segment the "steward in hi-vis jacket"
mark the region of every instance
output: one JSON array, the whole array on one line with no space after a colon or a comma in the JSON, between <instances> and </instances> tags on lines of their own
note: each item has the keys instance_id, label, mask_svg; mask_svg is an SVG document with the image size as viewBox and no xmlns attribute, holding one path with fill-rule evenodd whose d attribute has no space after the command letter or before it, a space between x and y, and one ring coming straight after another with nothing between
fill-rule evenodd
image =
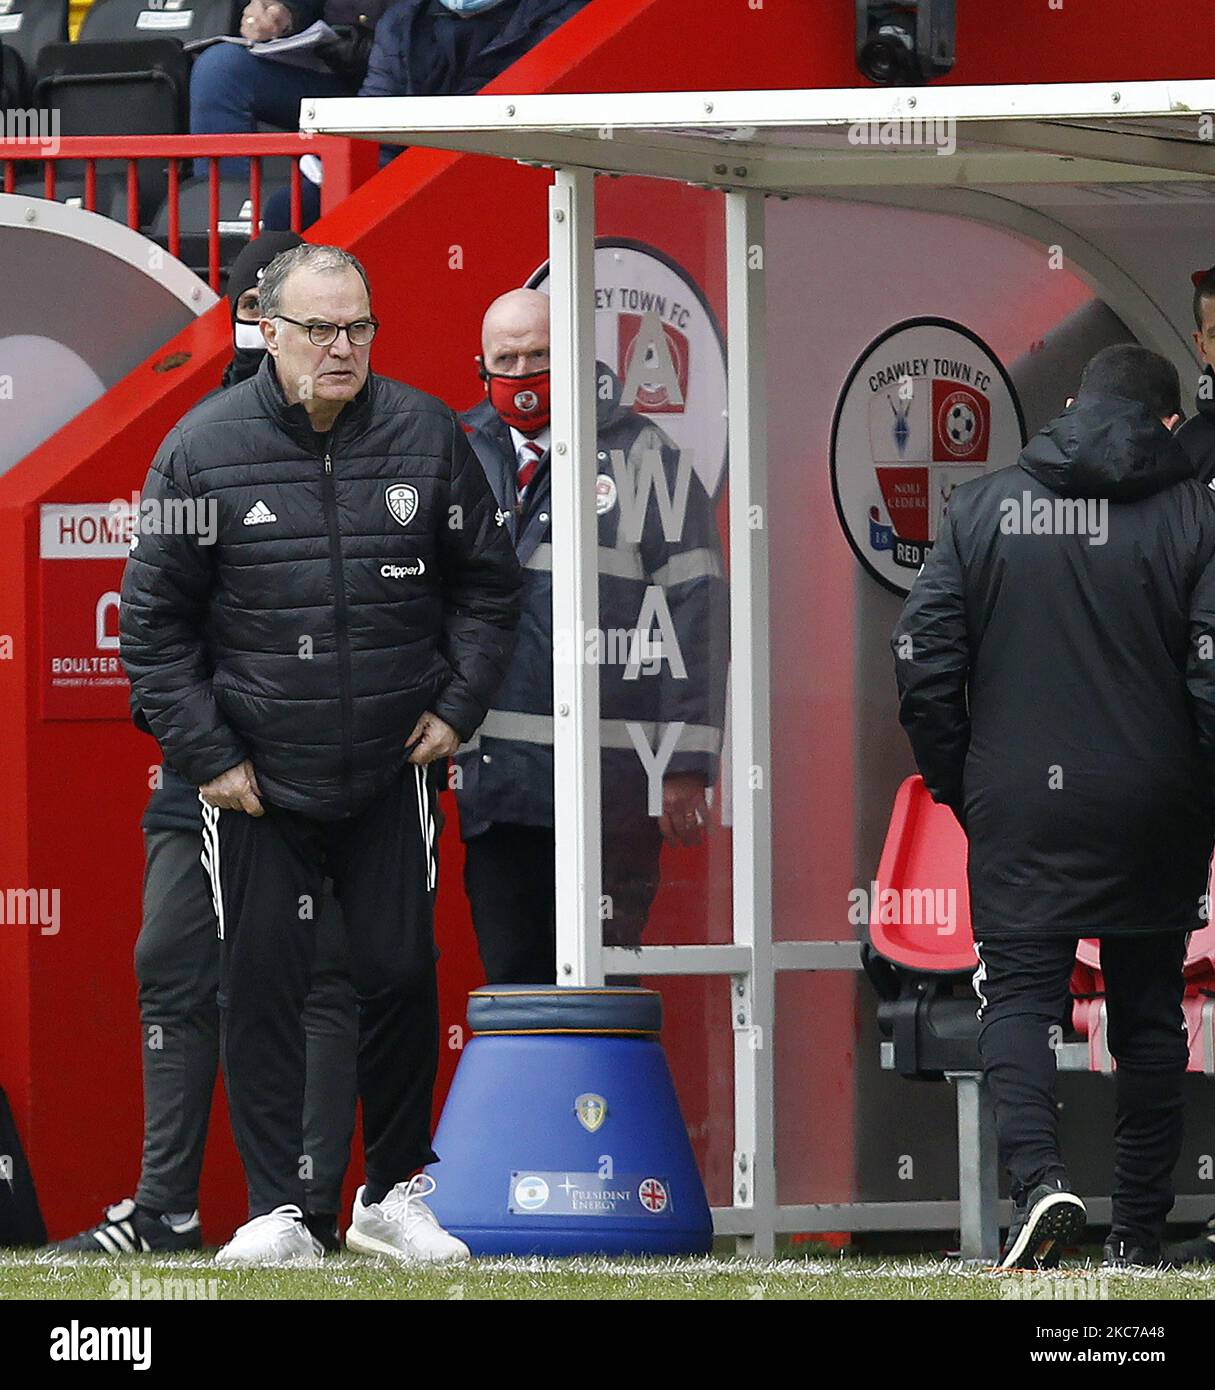
<instances>
[{"instance_id":1,"label":"steward in hi-vis jacket","mask_svg":"<svg viewBox=\"0 0 1215 1390\"><path fill-rule=\"evenodd\" d=\"M600 665L603 892L609 905L603 923L605 944L637 945L658 885L661 843L695 843L705 822L704 792L716 782L723 732L728 633L727 590L713 506L688 457L652 421L620 404L620 381L599 365L597 483L599 598L598 631L579 636L584 660ZM460 747L457 798L466 853L466 882L488 982L540 982L554 979L553 651L551 470L561 462L549 456L547 352L541 371L497 375L489 358L493 323L487 314L486 362L489 397L461 417L512 537L524 577L522 616L512 662L477 736ZM523 289L502 300L526 317L533 294L535 333L547 350L547 306L543 295Z\"/></svg>"}]
</instances>

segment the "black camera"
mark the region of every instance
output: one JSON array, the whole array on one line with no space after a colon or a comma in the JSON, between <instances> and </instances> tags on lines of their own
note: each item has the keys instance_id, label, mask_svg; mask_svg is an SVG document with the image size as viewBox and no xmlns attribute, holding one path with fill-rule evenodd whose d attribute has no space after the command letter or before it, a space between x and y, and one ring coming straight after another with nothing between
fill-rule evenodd
<instances>
[{"instance_id":1,"label":"black camera","mask_svg":"<svg viewBox=\"0 0 1215 1390\"><path fill-rule=\"evenodd\" d=\"M950 72L955 61L956 39L956 17L955 0L856 0L856 59L858 68L865 77L879 85L917 85Z\"/></svg>"}]
</instances>

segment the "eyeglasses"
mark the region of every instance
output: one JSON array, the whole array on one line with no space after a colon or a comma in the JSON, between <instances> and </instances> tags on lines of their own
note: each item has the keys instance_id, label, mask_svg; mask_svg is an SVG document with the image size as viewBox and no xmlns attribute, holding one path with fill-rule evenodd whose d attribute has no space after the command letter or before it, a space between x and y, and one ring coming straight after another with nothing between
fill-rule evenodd
<instances>
[{"instance_id":1,"label":"eyeglasses","mask_svg":"<svg viewBox=\"0 0 1215 1390\"><path fill-rule=\"evenodd\" d=\"M302 322L277 313L274 317L281 319L307 330L310 342L315 346L327 347L335 343L340 333L346 332L350 346L360 347L369 345L375 336L379 326L378 320L372 318L355 321L349 324L341 325L328 322Z\"/></svg>"}]
</instances>

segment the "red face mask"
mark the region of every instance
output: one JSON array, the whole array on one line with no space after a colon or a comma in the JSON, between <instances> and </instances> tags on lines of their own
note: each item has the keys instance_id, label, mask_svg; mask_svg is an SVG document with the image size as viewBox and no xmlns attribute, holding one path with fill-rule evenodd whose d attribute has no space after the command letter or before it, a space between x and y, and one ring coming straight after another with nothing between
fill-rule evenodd
<instances>
[{"instance_id":1,"label":"red face mask","mask_svg":"<svg viewBox=\"0 0 1215 1390\"><path fill-rule=\"evenodd\" d=\"M487 381L490 403L504 422L525 434L536 434L550 424L550 373L548 369L522 376L506 376L482 372L483 379Z\"/></svg>"}]
</instances>

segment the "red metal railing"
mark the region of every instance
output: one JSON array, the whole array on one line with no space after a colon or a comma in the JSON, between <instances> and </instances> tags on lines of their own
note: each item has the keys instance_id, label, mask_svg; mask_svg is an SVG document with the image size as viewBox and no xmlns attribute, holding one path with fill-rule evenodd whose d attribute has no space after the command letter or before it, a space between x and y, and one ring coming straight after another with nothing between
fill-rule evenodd
<instances>
[{"instance_id":1,"label":"red metal railing","mask_svg":"<svg viewBox=\"0 0 1215 1390\"><path fill-rule=\"evenodd\" d=\"M252 235L256 235L261 219L263 195L262 160L271 157L292 157L289 176L290 226L300 231L302 196L300 157L314 154L322 163L321 214L332 209L378 169L378 147L370 142L298 133L242 135L124 136L62 137L53 152L31 140L0 140L0 165L5 193L15 192L19 164L42 165L42 187L45 198L55 199L59 165L67 161L84 163L83 208L97 212L97 163L104 160L126 162L126 222L132 229L140 230L139 162L148 160L167 167L167 250L177 258L181 250L180 197L182 161L206 160L208 184L208 279L217 293L220 285L220 159L249 158L248 181Z\"/></svg>"}]
</instances>

